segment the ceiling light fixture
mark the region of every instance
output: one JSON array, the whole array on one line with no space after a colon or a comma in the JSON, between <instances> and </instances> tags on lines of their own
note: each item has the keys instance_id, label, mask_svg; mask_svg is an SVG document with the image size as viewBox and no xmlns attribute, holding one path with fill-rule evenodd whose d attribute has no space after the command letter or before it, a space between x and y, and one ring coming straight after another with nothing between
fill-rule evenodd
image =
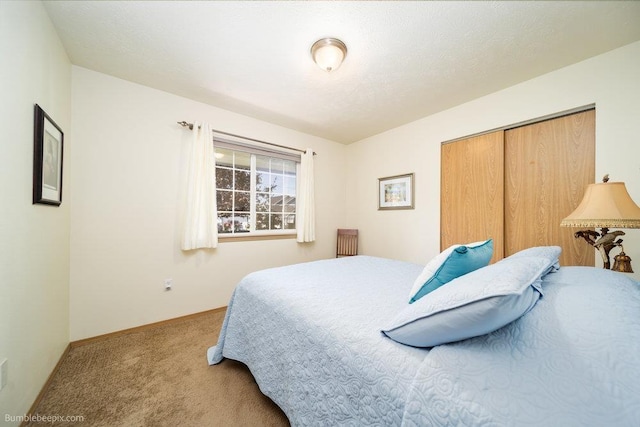
<instances>
[{"instance_id":1,"label":"ceiling light fixture","mask_svg":"<svg viewBox=\"0 0 640 427\"><path fill-rule=\"evenodd\" d=\"M335 38L323 38L314 43L311 48L311 55L314 61L319 67L328 72L334 71L336 69L340 66L347 54L347 47L343 42Z\"/></svg>"}]
</instances>

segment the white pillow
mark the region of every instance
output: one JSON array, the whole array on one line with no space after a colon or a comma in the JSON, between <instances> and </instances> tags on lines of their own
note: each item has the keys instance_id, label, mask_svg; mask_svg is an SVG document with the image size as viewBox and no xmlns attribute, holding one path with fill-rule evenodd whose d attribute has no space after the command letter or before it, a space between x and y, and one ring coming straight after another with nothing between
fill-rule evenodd
<instances>
[{"instance_id":1,"label":"white pillow","mask_svg":"<svg viewBox=\"0 0 640 427\"><path fill-rule=\"evenodd\" d=\"M540 296L540 283L543 276L554 269L560 252L560 247L546 255L558 254L553 258L517 255L504 259L497 263L477 270L453 280L447 285L439 288L402 310L382 331L386 336L400 343L418 347L430 347L486 334L498 329L515 320L533 308Z\"/></svg>"}]
</instances>

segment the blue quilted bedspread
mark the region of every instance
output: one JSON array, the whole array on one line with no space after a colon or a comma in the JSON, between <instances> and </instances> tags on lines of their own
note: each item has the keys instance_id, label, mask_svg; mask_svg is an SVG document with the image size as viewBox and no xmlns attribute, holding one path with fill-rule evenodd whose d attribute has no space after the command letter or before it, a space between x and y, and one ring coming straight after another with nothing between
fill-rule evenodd
<instances>
[{"instance_id":1,"label":"blue quilted bedspread","mask_svg":"<svg viewBox=\"0 0 640 427\"><path fill-rule=\"evenodd\" d=\"M248 365L262 391L281 407L293 425L372 425L385 426L400 425L407 396L414 377L428 351L399 344L383 336L380 330L381 324L394 316L407 302L411 287L423 266L373 257L360 256L320 261L265 270L248 275L238 285L230 302L217 346L209 350L209 363L219 363L224 357L240 361Z\"/></svg>"},{"instance_id":2,"label":"blue quilted bedspread","mask_svg":"<svg viewBox=\"0 0 640 427\"><path fill-rule=\"evenodd\" d=\"M209 363L216 364L227 358L238 360L248 365L261 390L283 409L292 425L417 426L640 426L640 285L623 274L593 268L565 267L543 279L544 296L534 309L520 319L488 335L426 350L403 346L383 336L379 328L406 306L410 288L423 266L373 257L360 256L301 264L251 273L239 283L231 300L217 346L208 349Z\"/></svg>"},{"instance_id":3,"label":"blue quilted bedspread","mask_svg":"<svg viewBox=\"0 0 640 427\"><path fill-rule=\"evenodd\" d=\"M558 272L547 275L543 281L544 296L528 314L491 334L433 348L417 375L406 407L405 426L487 426L640 427L640 285L623 274L592 267L562 267Z\"/></svg>"}]
</instances>

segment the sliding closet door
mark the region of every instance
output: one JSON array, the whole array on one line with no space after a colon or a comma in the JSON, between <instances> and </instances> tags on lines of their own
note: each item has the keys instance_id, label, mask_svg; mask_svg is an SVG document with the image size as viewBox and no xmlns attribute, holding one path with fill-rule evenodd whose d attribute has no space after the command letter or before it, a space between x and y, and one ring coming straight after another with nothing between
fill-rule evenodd
<instances>
[{"instance_id":1,"label":"sliding closet door","mask_svg":"<svg viewBox=\"0 0 640 427\"><path fill-rule=\"evenodd\" d=\"M594 182L595 168L595 109L505 131L505 257L527 247L545 245L558 245L564 249L560 260L562 265L595 265L595 251L581 239L574 239L575 229L559 227L561 220L574 210L581 200L587 185Z\"/></svg>"},{"instance_id":2,"label":"sliding closet door","mask_svg":"<svg viewBox=\"0 0 640 427\"><path fill-rule=\"evenodd\" d=\"M504 226L503 222L504 140L503 130L492 133L443 144L441 150L441 251L454 244L463 244L490 238L494 238L494 261L501 259L503 255Z\"/></svg>"}]
</instances>

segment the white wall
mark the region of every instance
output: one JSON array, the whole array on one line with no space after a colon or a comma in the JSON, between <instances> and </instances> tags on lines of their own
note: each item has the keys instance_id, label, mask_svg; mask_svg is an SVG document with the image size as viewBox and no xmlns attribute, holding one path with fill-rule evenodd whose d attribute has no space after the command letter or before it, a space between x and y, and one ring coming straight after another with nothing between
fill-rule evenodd
<instances>
[{"instance_id":1,"label":"white wall","mask_svg":"<svg viewBox=\"0 0 640 427\"><path fill-rule=\"evenodd\" d=\"M234 286L245 274L260 269L335 256L335 231L345 218L344 159L345 145L307 135L82 68L73 66L72 95L74 147L71 176L74 187L71 221L71 341L228 305ZM182 210L185 150L192 135L190 131L176 124L180 120L209 122L216 129L298 148L313 148L315 152L317 241L310 244L297 244L295 239L220 243L217 249L186 253L179 250ZM164 278L173 278L174 290L165 293L163 283Z\"/></svg>"},{"instance_id":2,"label":"white wall","mask_svg":"<svg viewBox=\"0 0 640 427\"><path fill-rule=\"evenodd\" d=\"M69 155L72 150L71 127L71 66L41 2L16 2L0 1L0 127L2 134L0 141L0 359L8 358L8 384L0 393L0 425L19 425L13 417L25 415L69 342L68 327L69 317L69 268L70 196L72 186L69 182ZM32 205L33 143L34 103L38 103L63 130L65 141L62 206Z\"/></svg>"},{"instance_id":3,"label":"white wall","mask_svg":"<svg viewBox=\"0 0 640 427\"><path fill-rule=\"evenodd\" d=\"M424 264L439 252L440 184L440 146L441 142L594 103L596 104L596 175L593 179L599 183L604 173L609 173L613 181L624 181L633 199L640 204L640 41L545 75L367 139L347 147L348 178L347 203L347 223L361 229L361 248L363 253L411 261ZM416 209L407 211L377 211L377 178L409 172L416 172ZM640 230L626 230L625 251L635 262L635 271L640 273Z\"/></svg>"}]
</instances>

